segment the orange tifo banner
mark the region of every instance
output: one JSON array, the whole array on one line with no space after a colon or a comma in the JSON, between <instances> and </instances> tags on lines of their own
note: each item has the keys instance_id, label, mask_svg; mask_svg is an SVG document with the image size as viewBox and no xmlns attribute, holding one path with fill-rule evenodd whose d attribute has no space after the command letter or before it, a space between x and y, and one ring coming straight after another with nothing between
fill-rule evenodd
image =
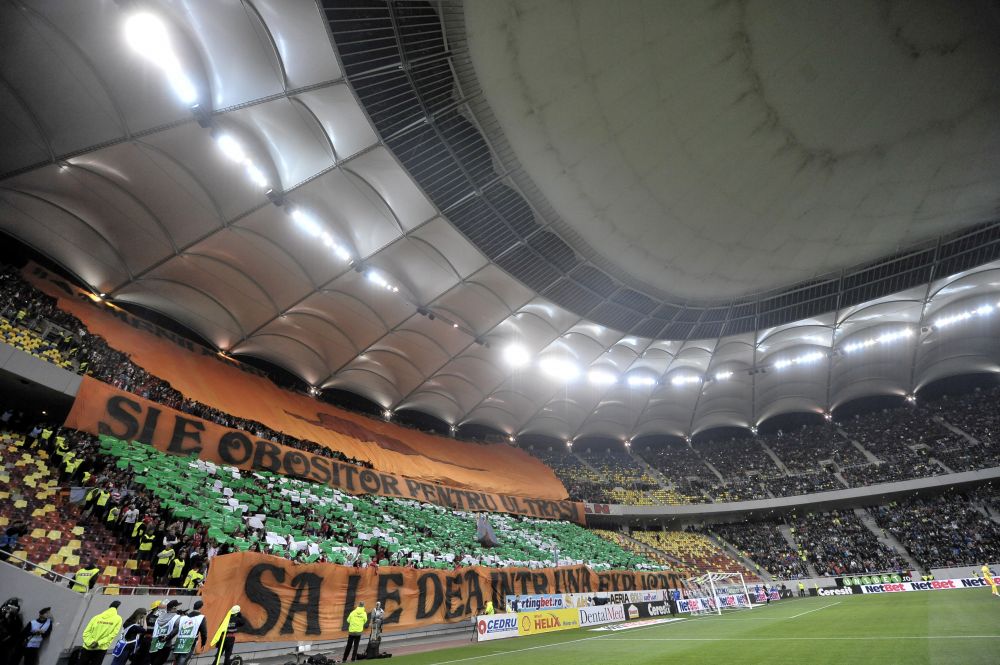
<instances>
[{"instance_id":1,"label":"orange tifo banner","mask_svg":"<svg viewBox=\"0 0 1000 665\"><path fill-rule=\"evenodd\" d=\"M585 566L542 569L469 567L452 571L411 569L398 567L356 568L327 563L295 564L278 557L246 552L213 558L202 594L211 636L231 606L238 605L249 626L239 639L249 641L300 641L337 638L346 635L348 613L362 600L369 612L377 600L383 604L386 631L404 630L427 625L467 621L490 600L498 608L507 594L558 594L681 588L680 579L672 573L624 571L595 572Z\"/></svg>"},{"instance_id":2,"label":"orange tifo banner","mask_svg":"<svg viewBox=\"0 0 1000 665\"><path fill-rule=\"evenodd\" d=\"M186 456L195 455L202 459L243 469L258 469L314 481L354 494L373 494L417 500L463 510L511 513L545 519L563 519L585 524L583 503L514 496L453 487L357 466L253 437L245 432L228 428L163 406L113 387L90 377L84 377L65 426L99 435L108 435L123 440L143 442L167 453Z\"/></svg>"},{"instance_id":3,"label":"orange tifo banner","mask_svg":"<svg viewBox=\"0 0 1000 665\"><path fill-rule=\"evenodd\" d=\"M490 492L558 500L567 498L566 490L550 468L524 451L504 444L474 444L436 436L340 410L319 401L280 388L252 368L221 357L211 351L113 306L94 303L84 292L32 262L23 270L24 278L59 301L59 307L79 318L91 332L101 336L114 348L128 354L135 363L169 383L187 397L239 417L258 421L277 431L339 450L349 457L369 461L379 470L432 482Z\"/></svg>"}]
</instances>

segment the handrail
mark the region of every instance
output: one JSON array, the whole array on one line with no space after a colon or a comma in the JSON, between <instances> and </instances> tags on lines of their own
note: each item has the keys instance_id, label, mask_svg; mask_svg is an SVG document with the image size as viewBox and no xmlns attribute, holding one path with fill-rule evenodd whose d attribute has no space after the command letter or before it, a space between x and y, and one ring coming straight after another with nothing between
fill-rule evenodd
<instances>
[{"instance_id":1,"label":"handrail","mask_svg":"<svg viewBox=\"0 0 1000 665\"><path fill-rule=\"evenodd\" d=\"M97 585L91 590L94 595L142 595L193 596L198 594L198 590L179 587L147 586L124 586L109 584L107 585Z\"/></svg>"},{"instance_id":2,"label":"handrail","mask_svg":"<svg viewBox=\"0 0 1000 665\"><path fill-rule=\"evenodd\" d=\"M26 565L46 572L46 575L51 575L62 579L69 583L73 583L73 579L71 578L51 570L40 564L32 562L13 553L3 550L7 557L5 560L8 564L10 559L15 559L24 565L16 566L25 569ZM53 582L59 582L55 579L50 579Z\"/></svg>"}]
</instances>

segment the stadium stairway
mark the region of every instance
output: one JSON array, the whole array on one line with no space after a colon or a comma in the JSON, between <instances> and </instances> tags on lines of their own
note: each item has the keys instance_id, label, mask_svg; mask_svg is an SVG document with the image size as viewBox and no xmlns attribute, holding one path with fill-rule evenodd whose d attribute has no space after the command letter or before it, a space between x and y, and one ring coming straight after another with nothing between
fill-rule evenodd
<instances>
[{"instance_id":1,"label":"stadium stairway","mask_svg":"<svg viewBox=\"0 0 1000 665\"><path fill-rule=\"evenodd\" d=\"M774 581L774 577L762 567L752 560L744 556L730 543L713 532L705 534L708 539L712 541L731 557L740 563L749 570L755 571L762 581L770 583Z\"/></svg>"},{"instance_id":2,"label":"stadium stairway","mask_svg":"<svg viewBox=\"0 0 1000 665\"><path fill-rule=\"evenodd\" d=\"M945 428L968 441L974 445L980 445L980 441L958 427L948 422L941 416L933 416L932 420L938 423Z\"/></svg>"},{"instance_id":3,"label":"stadium stairway","mask_svg":"<svg viewBox=\"0 0 1000 665\"><path fill-rule=\"evenodd\" d=\"M802 562L810 576L815 579L820 577L819 573L808 559L801 557L801 548L795 538L790 526L785 523L781 523L778 527L779 532L781 533L785 540L794 551L799 552Z\"/></svg>"},{"instance_id":4,"label":"stadium stairway","mask_svg":"<svg viewBox=\"0 0 1000 665\"><path fill-rule=\"evenodd\" d=\"M109 586L122 585L134 586L153 584L149 562L140 563L130 559L114 534L95 519L83 521L79 507L70 502L68 489L58 486L55 472L49 465L48 455L42 450L30 451L23 448L23 437L4 433L0 440L0 478L12 491L0 492L0 528L4 528L19 519L25 520L30 531L19 539L14 555L65 576L70 576L83 564L93 560L101 570L96 584ZM43 575L45 571L35 568L34 574Z\"/></svg>"},{"instance_id":5,"label":"stadium stairway","mask_svg":"<svg viewBox=\"0 0 1000 665\"><path fill-rule=\"evenodd\" d=\"M702 461L707 468L717 477L720 483L725 484L727 483L727 479L723 475L713 464L706 459L702 459Z\"/></svg>"},{"instance_id":6,"label":"stadium stairway","mask_svg":"<svg viewBox=\"0 0 1000 665\"><path fill-rule=\"evenodd\" d=\"M792 475L787 467L771 447L766 444L762 441L758 440L758 442L765 452L773 461L777 467L782 473L783 475L788 476Z\"/></svg>"},{"instance_id":7,"label":"stadium stairway","mask_svg":"<svg viewBox=\"0 0 1000 665\"><path fill-rule=\"evenodd\" d=\"M873 453L866 448L858 441L850 437L846 431L842 427L837 427L836 430L856 448L863 454L868 462L874 464L880 461Z\"/></svg>"},{"instance_id":8,"label":"stadium stairway","mask_svg":"<svg viewBox=\"0 0 1000 665\"><path fill-rule=\"evenodd\" d=\"M662 489L670 491L676 491L675 485L656 469L650 465L640 456L636 454L628 447L627 451L629 455L639 467L645 470L648 475L655 479Z\"/></svg>"},{"instance_id":9,"label":"stadium stairway","mask_svg":"<svg viewBox=\"0 0 1000 665\"><path fill-rule=\"evenodd\" d=\"M860 520L876 537L881 542L890 547L906 560L911 569L915 571L924 571L923 567L919 565L916 561L901 543L890 533L882 529L877 523L872 515L864 508L855 508L854 512Z\"/></svg>"}]
</instances>

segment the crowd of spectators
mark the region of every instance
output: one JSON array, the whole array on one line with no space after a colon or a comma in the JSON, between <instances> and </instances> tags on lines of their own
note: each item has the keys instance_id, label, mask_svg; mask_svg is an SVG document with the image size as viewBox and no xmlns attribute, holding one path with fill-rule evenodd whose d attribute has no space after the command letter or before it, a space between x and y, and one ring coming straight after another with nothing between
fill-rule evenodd
<instances>
[{"instance_id":1,"label":"crowd of spectators","mask_svg":"<svg viewBox=\"0 0 1000 665\"><path fill-rule=\"evenodd\" d=\"M841 435L835 426L829 423L817 425L803 425L797 429L785 430L760 435L759 440L770 448L792 474L812 473L822 470L824 463L833 463L839 467L843 467L866 463L865 457L857 448Z\"/></svg>"},{"instance_id":2,"label":"crowd of spectators","mask_svg":"<svg viewBox=\"0 0 1000 665\"><path fill-rule=\"evenodd\" d=\"M828 470L824 469L816 472L792 476L784 476L767 478L762 481L763 487L775 497L804 495L811 493L844 489L844 485Z\"/></svg>"},{"instance_id":3,"label":"crowd of spectators","mask_svg":"<svg viewBox=\"0 0 1000 665\"><path fill-rule=\"evenodd\" d=\"M72 356L79 372L84 373L119 388L163 405L230 428L242 430L255 436L315 454L371 468L371 464L366 461L350 458L340 452L315 442L299 439L274 430L258 422L234 416L184 396L167 382L151 374L131 360L128 355L113 348L101 337L90 333L78 318L58 308L56 300L40 291L22 279L18 271L11 268L2 268L0 272L0 314L6 318L12 318L30 329L44 329L47 333L57 335L64 355Z\"/></svg>"},{"instance_id":4,"label":"crowd of spectators","mask_svg":"<svg viewBox=\"0 0 1000 665\"><path fill-rule=\"evenodd\" d=\"M751 474L762 478L781 474L780 469L754 438L729 438L725 439L703 441L695 444L698 453L709 463L727 480L745 478Z\"/></svg>"},{"instance_id":5,"label":"crowd of spectators","mask_svg":"<svg viewBox=\"0 0 1000 665\"><path fill-rule=\"evenodd\" d=\"M738 522L740 523L720 524L707 527L708 530L729 543L744 557L750 559L773 576L780 579L794 579L810 577L801 555L792 548L781 533L777 524L769 522Z\"/></svg>"},{"instance_id":6,"label":"crowd of spectators","mask_svg":"<svg viewBox=\"0 0 1000 665\"><path fill-rule=\"evenodd\" d=\"M945 470L931 459L928 446L929 442L959 436L931 419L931 415L926 409L916 406L905 406L856 416L843 423L843 428L852 439L856 440L879 459L881 463L853 466L843 470L843 476L854 487L944 474Z\"/></svg>"},{"instance_id":7,"label":"crowd of spectators","mask_svg":"<svg viewBox=\"0 0 1000 665\"><path fill-rule=\"evenodd\" d=\"M908 565L893 548L880 541L861 521L852 511L833 511L828 513L811 513L791 521L792 533L808 560L821 576L835 576L876 572L896 572L908 569Z\"/></svg>"},{"instance_id":8,"label":"crowd of spectators","mask_svg":"<svg viewBox=\"0 0 1000 665\"><path fill-rule=\"evenodd\" d=\"M884 529L893 534L921 566L927 569L932 568L980 565L984 562L1000 561L1000 524L994 522L972 496L960 493L946 493L935 497L913 498L870 509L878 524Z\"/></svg>"},{"instance_id":9,"label":"crowd of spectators","mask_svg":"<svg viewBox=\"0 0 1000 665\"><path fill-rule=\"evenodd\" d=\"M562 447L537 446L529 448L529 452L549 466L563 483L570 497L576 500L595 503L604 503L609 502L609 493L612 487L593 479L592 475L586 465L569 450Z\"/></svg>"}]
</instances>

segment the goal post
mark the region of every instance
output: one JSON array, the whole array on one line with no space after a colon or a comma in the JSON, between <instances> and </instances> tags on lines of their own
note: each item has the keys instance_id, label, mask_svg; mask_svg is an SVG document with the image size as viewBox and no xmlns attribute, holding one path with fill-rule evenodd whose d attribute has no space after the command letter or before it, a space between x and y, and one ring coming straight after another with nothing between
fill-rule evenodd
<instances>
[{"instance_id":1,"label":"goal post","mask_svg":"<svg viewBox=\"0 0 1000 665\"><path fill-rule=\"evenodd\" d=\"M721 615L723 610L730 610L753 609L752 597L741 572L707 572L701 575L687 579L686 583L690 597L701 599L700 603L692 603L691 615Z\"/></svg>"}]
</instances>

